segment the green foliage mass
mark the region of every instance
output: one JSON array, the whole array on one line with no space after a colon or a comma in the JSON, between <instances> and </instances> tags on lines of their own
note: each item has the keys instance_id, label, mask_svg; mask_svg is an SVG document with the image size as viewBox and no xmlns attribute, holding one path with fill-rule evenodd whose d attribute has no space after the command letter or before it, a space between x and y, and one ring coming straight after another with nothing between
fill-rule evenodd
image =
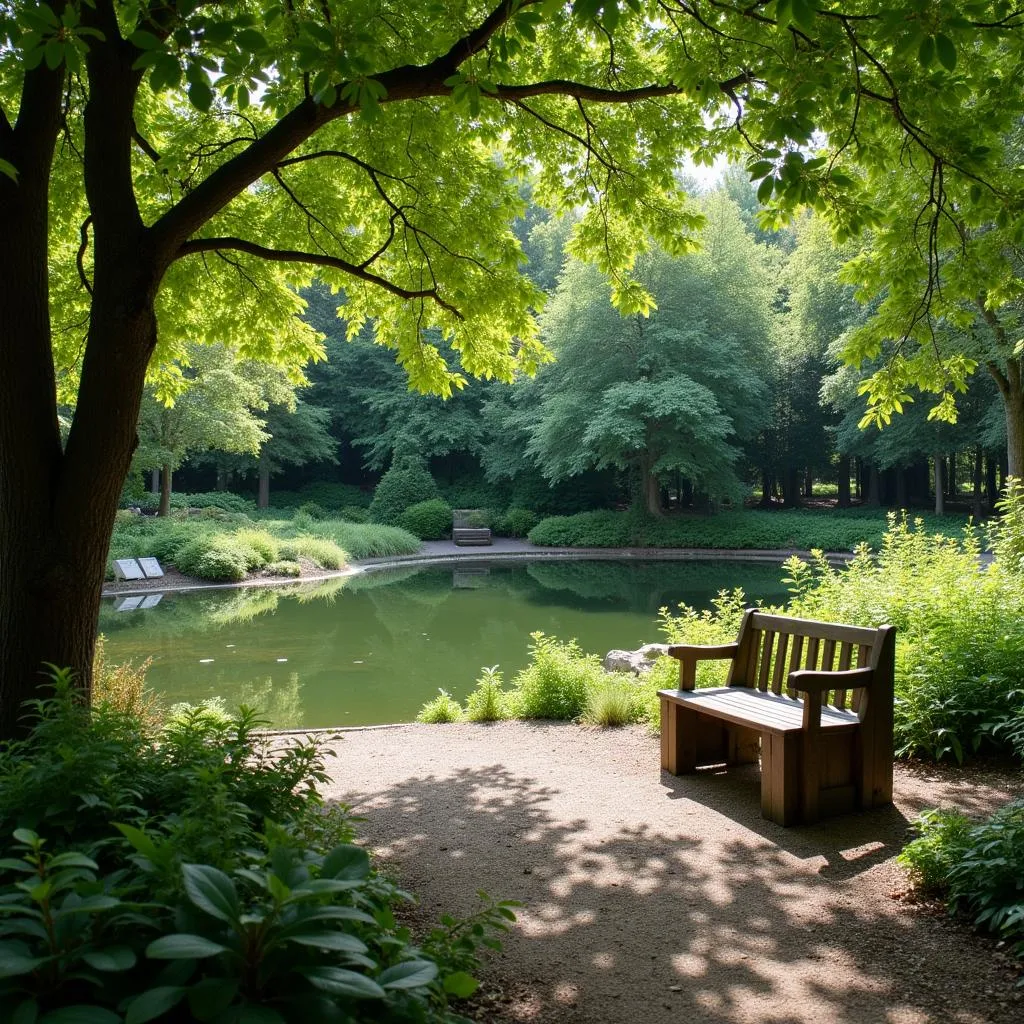
<instances>
[{"instance_id":1,"label":"green foliage mass","mask_svg":"<svg viewBox=\"0 0 1024 1024\"><path fill-rule=\"evenodd\" d=\"M539 521L536 513L528 509L517 507L511 507L502 515L498 518L494 525L494 532L500 536L520 538L526 537Z\"/></svg>"},{"instance_id":2,"label":"green foliage mass","mask_svg":"<svg viewBox=\"0 0 1024 1024\"><path fill-rule=\"evenodd\" d=\"M899 861L909 871L913 882L927 892L944 896L952 909L969 915L976 926L1006 942L1019 957L1024 958L1024 801L1018 799L1002 807L986 820L977 824L958 812L932 810L922 814L916 825L919 834L901 853Z\"/></svg>"},{"instance_id":3,"label":"green foliage mass","mask_svg":"<svg viewBox=\"0 0 1024 1024\"><path fill-rule=\"evenodd\" d=\"M678 515L658 519L607 510L544 519L528 533L529 540L539 546L592 547L626 547L630 546L775 550L786 549L850 552L863 541L874 547L881 547L887 524L885 511L857 509L826 513L812 510L763 511L759 510L726 510L713 516ZM959 529L958 520L947 517L922 516L922 521L929 530L942 533Z\"/></svg>"},{"instance_id":4,"label":"green foliage mass","mask_svg":"<svg viewBox=\"0 0 1024 1024\"><path fill-rule=\"evenodd\" d=\"M306 513L297 513L290 519L271 519L261 515L256 523L245 514L223 513L215 517L174 515L164 518L126 514L115 523L109 559L152 556L179 569L183 573L209 581L237 582L282 560L293 564L301 556L323 569L337 570L351 560L413 553L420 547L419 540L407 531L382 525L352 523L337 519L315 520ZM280 567L274 574L293 575L292 565Z\"/></svg>"},{"instance_id":5,"label":"green foliage mass","mask_svg":"<svg viewBox=\"0 0 1024 1024\"><path fill-rule=\"evenodd\" d=\"M422 540L439 540L451 535L452 525L452 507L443 499L435 498L411 505L400 514L397 525Z\"/></svg>"},{"instance_id":6,"label":"green foliage mass","mask_svg":"<svg viewBox=\"0 0 1024 1024\"><path fill-rule=\"evenodd\" d=\"M439 490L422 457L416 454L398 455L377 486L369 510L371 520L378 523L397 526L404 511L415 504L440 498Z\"/></svg>"},{"instance_id":7,"label":"green foliage mass","mask_svg":"<svg viewBox=\"0 0 1024 1024\"><path fill-rule=\"evenodd\" d=\"M468 696L466 700L465 716L467 720L475 722L494 722L511 717L508 694L502 690L503 677L497 665L483 668L475 688Z\"/></svg>"},{"instance_id":8,"label":"green foliage mass","mask_svg":"<svg viewBox=\"0 0 1024 1024\"><path fill-rule=\"evenodd\" d=\"M460 704L445 689L439 688L438 696L428 701L417 715L417 721L429 724L443 724L461 721L464 716Z\"/></svg>"},{"instance_id":9,"label":"green foliage mass","mask_svg":"<svg viewBox=\"0 0 1024 1024\"><path fill-rule=\"evenodd\" d=\"M216 1022L248 1018L302 1024L334 1021L439 1024L455 1020L450 1003L475 991L479 949L515 919L510 903L489 900L465 922L446 917L416 944L398 918L411 897L375 870L366 851L352 842L355 832L346 808L324 804L317 787L326 780L326 752L316 739L275 744L256 731L263 723L248 709L229 716L216 706L181 707L157 733L129 714L84 706L74 698L68 673L57 673L55 697L31 702L28 737L0 745L0 898L5 909L0 1008L4 1020L57 1019L139 1023L172 1013L175 1019Z\"/></svg>"}]
</instances>

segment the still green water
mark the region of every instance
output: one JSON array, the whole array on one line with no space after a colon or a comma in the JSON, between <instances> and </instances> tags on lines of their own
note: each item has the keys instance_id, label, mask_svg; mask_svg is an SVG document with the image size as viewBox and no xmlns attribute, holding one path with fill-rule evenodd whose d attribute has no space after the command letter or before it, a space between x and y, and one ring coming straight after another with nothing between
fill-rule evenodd
<instances>
[{"instance_id":1,"label":"still green water","mask_svg":"<svg viewBox=\"0 0 1024 1024\"><path fill-rule=\"evenodd\" d=\"M276 728L360 725L410 721L441 686L461 701L472 689L482 666L499 664L508 682L529 660L530 633L538 630L562 639L576 638L584 651L598 653L662 640L657 628L657 608L682 603L706 609L719 589L742 587L749 598L779 603L786 595L780 566L737 562L546 560L533 562L460 562L456 565L396 568L309 585L150 595L142 608L134 598L105 599L99 618L110 662L153 658L147 681L171 703L222 697L230 708L243 702L264 709Z\"/></svg>"}]
</instances>

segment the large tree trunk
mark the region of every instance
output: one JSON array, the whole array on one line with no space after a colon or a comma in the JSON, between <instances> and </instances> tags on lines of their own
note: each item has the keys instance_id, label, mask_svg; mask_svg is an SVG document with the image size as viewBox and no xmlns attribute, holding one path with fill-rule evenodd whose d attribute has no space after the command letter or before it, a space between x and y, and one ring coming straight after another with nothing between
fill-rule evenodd
<instances>
[{"instance_id":1,"label":"large tree trunk","mask_svg":"<svg viewBox=\"0 0 1024 1024\"><path fill-rule=\"evenodd\" d=\"M850 469L850 458L847 456L842 456L839 460L837 474L837 480L838 486L837 491L839 508L849 508L851 504Z\"/></svg>"},{"instance_id":2,"label":"large tree trunk","mask_svg":"<svg viewBox=\"0 0 1024 1024\"><path fill-rule=\"evenodd\" d=\"M868 467L868 481L867 492L865 496L865 504L876 507L881 506L881 477L877 463L871 462Z\"/></svg>"},{"instance_id":3,"label":"large tree trunk","mask_svg":"<svg viewBox=\"0 0 1024 1024\"><path fill-rule=\"evenodd\" d=\"M661 489L657 476L645 469L642 482L644 502L646 510L651 516L660 517L664 514L661 500Z\"/></svg>"},{"instance_id":4,"label":"large tree trunk","mask_svg":"<svg viewBox=\"0 0 1024 1024\"><path fill-rule=\"evenodd\" d=\"M170 512L170 506L173 483L173 472L172 467L166 463L161 467L160 480L160 499L158 515L162 517L167 517Z\"/></svg>"},{"instance_id":5,"label":"large tree trunk","mask_svg":"<svg viewBox=\"0 0 1024 1024\"><path fill-rule=\"evenodd\" d=\"M1010 374L1011 384L1008 394L1004 395L1004 402L1007 438L1007 475L1020 479L1024 477L1024 394L1019 363L1015 360Z\"/></svg>"},{"instance_id":6,"label":"large tree trunk","mask_svg":"<svg viewBox=\"0 0 1024 1024\"><path fill-rule=\"evenodd\" d=\"M941 455L935 454L934 459L935 487L935 512L938 516L944 514L945 510L944 473L943 472L944 460Z\"/></svg>"},{"instance_id":7,"label":"large tree trunk","mask_svg":"<svg viewBox=\"0 0 1024 1024\"><path fill-rule=\"evenodd\" d=\"M269 507L270 477L269 467L261 462L259 466L258 485L258 508L264 509Z\"/></svg>"},{"instance_id":8,"label":"large tree trunk","mask_svg":"<svg viewBox=\"0 0 1024 1024\"><path fill-rule=\"evenodd\" d=\"M985 511L982 491L983 477L983 450L980 445L976 449L973 468L972 491L972 514L975 519L981 518Z\"/></svg>"},{"instance_id":9,"label":"large tree trunk","mask_svg":"<svg viewBox=\"0 0 1024 1024\"><path fill-rule=\"evenodd\" d=\"M90 687L100 596L112 526L136 441L136 429L146 367L156 340L154 301L161 270L149 249L131 186L132 105L139 72L132 70L132 48L111 49L102 65L98 43L89 52L90 95L85 114L85 181L90 210L95 272L91 283L91 309L75 413L63 455L58 428L48 306L47 222L49 170L60 117L62 74L40 68L27 76L16 131L0 122L0 153L20 170L17 186L0 174L0 223L14 244L0 247L0 543L0 639L0 737L16 733L24 700L35 697L47 663L71 669L87 698ZM104 24L112 39L117 25Z\"/></svg>"}]
</instances>

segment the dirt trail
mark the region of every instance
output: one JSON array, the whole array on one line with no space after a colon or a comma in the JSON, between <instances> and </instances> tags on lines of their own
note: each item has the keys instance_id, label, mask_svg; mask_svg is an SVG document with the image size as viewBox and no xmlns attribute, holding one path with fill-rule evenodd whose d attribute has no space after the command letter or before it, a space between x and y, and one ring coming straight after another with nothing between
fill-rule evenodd
<instances>
[{"instance_id":1,"label":"dirt trail","mask_svg":"<svg viewBox=\"0 0 1024 1024\"><path fill-rule=\"evenodd\" d=\"M520 723L408 727L347 733L336 746L331 794L367 816L361 833L421 900L424 918L473 912L476 889L524 902L504 953L487 967L493 994L475 1010L478 1020L546 1024L819 1024L1021 1024L1024 1001L1006 961L963 928L898 900L907 883L893 859L907 838L909 821L924 807L946 804L980 814L1001 802L1023 780L944 770L898 770L895 807L786 830L760 818L757 771L750 768L679 778L660 773L657 740L641 729L590 731L571 725Z\"/></svg>"}]
</instances>

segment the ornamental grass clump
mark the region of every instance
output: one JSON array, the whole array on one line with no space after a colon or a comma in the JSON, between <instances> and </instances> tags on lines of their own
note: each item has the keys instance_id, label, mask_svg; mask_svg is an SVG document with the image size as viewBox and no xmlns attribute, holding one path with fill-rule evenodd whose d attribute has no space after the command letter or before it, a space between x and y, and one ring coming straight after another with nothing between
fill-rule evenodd
<instances>
[{"instance_id":1,"label":"ornamental grass clump","mask_svg":"<svg viewBox=\"0 0 1024 1024\"><path fill-rule=\"evenodd\" d=\"M619 727L637 721L641 715L637 686L627 677L609 675L587 694L586 705L580 719L586 724L604 728L611 727Z\"/></svg>"}]
</instances>

